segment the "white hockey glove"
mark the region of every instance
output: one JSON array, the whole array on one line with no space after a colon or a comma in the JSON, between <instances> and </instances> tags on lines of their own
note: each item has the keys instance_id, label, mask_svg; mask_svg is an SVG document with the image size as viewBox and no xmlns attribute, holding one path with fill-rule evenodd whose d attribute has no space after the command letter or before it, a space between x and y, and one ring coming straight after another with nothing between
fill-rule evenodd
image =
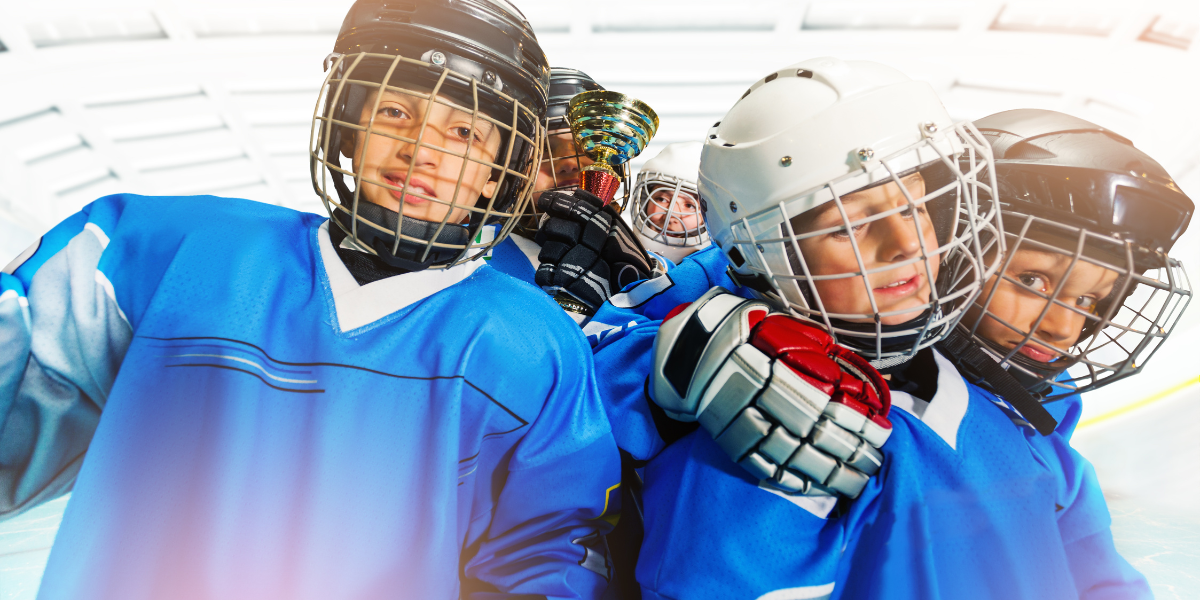
<instances>
[{"instance_id":1,"label":"white hockey glove","mask_svg":"<svg viewBox=\"0 0 1200 600\"><path fill-rule=\"evenodd\" d=\"M782 313L771 314L768 304L735 296L716 286L696 301L676 308L663 322L655 341L655 362L651 385L654 402L671 417L683 421L698 421L733 460L756 476L789 493L857 497L881 465L882 455L878 450L891 434L889 391L881 375L864 359L835 343L825 331Z\"/></svg>"}]
</instances>

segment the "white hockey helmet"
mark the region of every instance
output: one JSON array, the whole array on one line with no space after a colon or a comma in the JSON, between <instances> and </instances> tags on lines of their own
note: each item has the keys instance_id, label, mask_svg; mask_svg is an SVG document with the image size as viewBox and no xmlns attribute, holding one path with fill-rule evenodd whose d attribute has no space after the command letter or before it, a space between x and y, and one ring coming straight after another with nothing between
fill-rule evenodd
<instances>
[{"instance_id":1,"label":"white hockey helmet","mask_svg":"<svg viewBox=\"0 0 1200 600\"><path fill-rule=\"evenodd\" d=\"M634 210L632 214L634 229L642 239L643 245L649 250L657 253L676 263L688 255L709 245L710 241L699 201L696 181L703 144L699 142L681 142L668 145L656 156L645 163L639 172L632 194Z\"/></svg>"},{"instance_id":2,"label":"white hockey helmet","mask_svg":"<svg viewBox=\"0 0 1200 600\"><path fill-rule=\"evenodd\" d=\"M756 82L709 132L702 154L698 185L711 235L729 258L735 281L801 318L824 326L840 342L883 367L899 364L946 335L999 263L998 255L981 246L980 231L989 230L988 243L1001 245L999 214L990 203L979 204L980 187L990 191L994 172L989 146L969 123L954 124L929 83L914 81L890 67L871 62L816 58L781 69ZM900 259L879 262L860 251L859 230L898 215L911 222L920 250ZM841 232L857 266L845 272L813 274L812 266L828 257L804 255L802 244ZM893 182L903 200L890 210L850 218L843 196ZM903 275L929 289L928 298L913 296L908 302L921 302L919 317L894 322L914 313L913 306L891 311L882 280ZM845 304L843 297L823 297L819 289L839 280L861 284L870 305L851 312L827 310L831 302ZM835 203L840 222L817 231L798 231L796 217L828 203ZM928 213L937 239L936 248L927 243L930 233L913 212ZM904 184L920 172L924 193L919 197Z\"/></svg>"}]
</instances>

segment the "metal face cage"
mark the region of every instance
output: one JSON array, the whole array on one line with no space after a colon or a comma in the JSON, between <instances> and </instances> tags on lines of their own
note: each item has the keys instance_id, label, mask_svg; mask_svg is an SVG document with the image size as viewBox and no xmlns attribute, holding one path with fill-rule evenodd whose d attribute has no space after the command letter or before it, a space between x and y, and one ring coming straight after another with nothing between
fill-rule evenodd
<instances>
[{"instance_id":1,"label":"metal face cage","mask_svg":"<svg viewBox=\"0 0 1200 600\"><path fill-rule=\"evenodd\" d=\"M1003 228L995 204L986 200L994 190L995 174L990 147L971 123L959 123L877 160L868 148L850 153L860 167L845 175L732 222L729 255L736 271L736 281L776 304L785 306L797 317L827 329L839 343L870 359L879 369L903 362L948 334L987 281L999 267ZM879 252L863 253L877 227L905 233L918 244L904 256L880 257ZM863 214L851 195L881 186L890 186L904 197L890 209ZM887 289L915 283L918 292L899 309ZM833 223L822 217L820 229L808 230L804 221L814 214L835 209ZM924 195L916 196L902 181L918 172L924 182ZM830 272L830 262L846 265L843 270ZM831 239L842 240L837 244L815 245ZM920 298L921 290L928 288L928 297Z\"/></svg>"},{"instance_id":2,"label":"metal face cage","mask_svg":"<svg viewBox=\"0 0 1200 600\"><path fill-rule=\"evenodd\" d=\"M633 218L635 229L650 240L667 246L696 247L705 245L710 242L696 184L678 177L662 173L642 171L638 176L632 195L634 209Z\"/></svg>"},{"instance_id":3,"label":"metal face cage","mask_svg":"<svg viewBox=\"0 0 1200 600\"><path fill-rule=\"evenodd\" d=\"M427 62L390 54L363 53L331 56L332 64L315 108L310 139L310 172L314 187L335 224L347 234L346 244L408 269L446 268L479 258L510 233L532 194L546 131L537 110L502 92L493 72L484 73L482 81L445 67L445 58L435 51ZM350 169L341 159L350 159Z\"/></svg>"},{"instance_id":4,"label":"metal face cage","mask_svg":"<svg viewBox=\"0 0 1200 600\"><path fill-rule=\"evenodd\" d=\"M1139 372L1174 329L1192 296L1190 283L1180 261L1132 242L1043 218L1006 210L1003 214L1008 231L1007 253L1000 272L990 280L962 323L972 335L988 349L1012 375L1045 400L1053 400L1095 389ZM1113 280L1111 292L1102 298L1092 298L1091 306L1080 306L1079 298L1062 297L1073 293L1072 283L1107 277ZM1058 267L1035 273L1045 279L1041 288L1021 280L1034 275L1023 271L1021 257L1031 252L1046 256Z\"/></svg>"}]
</instances>

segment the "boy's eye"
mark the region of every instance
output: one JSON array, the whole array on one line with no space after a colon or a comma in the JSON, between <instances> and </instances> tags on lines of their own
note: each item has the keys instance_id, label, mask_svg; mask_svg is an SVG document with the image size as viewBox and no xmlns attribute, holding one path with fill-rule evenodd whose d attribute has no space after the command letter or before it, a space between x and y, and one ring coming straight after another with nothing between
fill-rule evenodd
<instances>
[{"instance_id":1,"label":"boy's eye","mask_svg":"<svg viewBox=\"0 0 1200 600\"><path fill-rule=\"evenodd\" d=\"M1017 276L1017 280L1024 286L1035 290L1044 292L1046 289L1046 278L1039 274L1026 272Z\"/></svg>"},{"instance_id":2,"label":"boy's eye","mask_svg":"<svg viewBox=\"0 0 1200 600\"><path fill-rule=\"evenodd\" d=\"M469 127L456 127L452 129L452 134L462 140L467 140L473 137L476 142L482 141L478 131L474 131Z\"/></svg>"},{"instance_id":3,"label":"boy's eye","mask_svg":"<svg viewBox=\"0 0 1200 600\"><path fill-rule=\"evenodd\" d=\"M398 119L407 117L407 114L401 109L397 107L380 107L379 113L384 116L389 118Z\"/></svg>"},{"instance_id":4,"label":"boy's eye","mask_svg":"<svg viewBox=\"0 0 1200 600\"><path fill-rule=\"evenodd\" d=\"M831 234L832 235L839 238L844 238L848 239L850 236L846 229L842 229ZM850 230L856 235L866 227L866 224L858 224L850 227Z\"/></svg>"},{"instance_id":5,"label":"boy's eye","mask_svg":"<svg viewBox=\"0 0 1200 600\"><path fill-rule=\"evenodd\" d=\"M1097 304L1097 299L1091 296L1081 296L1076 299L1076 305L1080 308L1088 312L1093 314L1096 312Z\"/></svg>"},{"instance_id":6,"label":"boy's eye","mask_svg":"<svg viewBox=\"0 0 1200 600\"><path fill-rule=\"evenodd\" d=\"M902 218L909 219L913 219L914 215L914 206L909 204L904 210L899 213ZM916 214L925 215L929 212L928 211L924 204L915 206L915 210Z\"/></svg>"}]
</instances>

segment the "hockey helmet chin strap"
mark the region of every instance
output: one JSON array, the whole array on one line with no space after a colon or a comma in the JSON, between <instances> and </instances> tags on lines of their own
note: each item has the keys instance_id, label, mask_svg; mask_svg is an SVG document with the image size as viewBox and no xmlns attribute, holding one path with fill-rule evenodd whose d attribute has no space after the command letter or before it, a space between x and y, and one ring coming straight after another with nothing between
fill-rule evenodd
<instances>
[{"instance_id":1,"label":"hockey helmet chin strap","mask_svg":"<svg viewBox=\"0 0 1200 600\"><path fill-rule=\"evenodd\" d=\"M978 384L982 383L1007 402L1035 429L1042 435L1048 435L1054 431L1058 424L1055 419L1035 397L1010 374L996 362L994 358L981 348L959 328L955 327L938 345L943 355L952 361L966 377Z\"/></svg>"},{"instance_id":2,"label":"hockey helmet chin strap","mask_svg":"<svg viewBox=\"0 0 1200 600\"><path fill-rule=\"evenodd\" d=\"M397 212L366 201L359 201L357 213L361 218L388 229L390 233L383 233L370 226L358 223L356 240L370 249L387 265L410 272L425 270L434 264L450 262L461 252L461 248L470 241L468 229L458 224L423 221L406 216L400 224L400 233L411 238L430 240L435 243L457 246L452 248L439 248L428 243L418 243L400 239L396 252L392 253L392 246L397 240L393 234L400 219ZM334 215L347 232L353 231L350 213L338 209ZM421 261L421 256L428 246L428 255Z\"/></svg>"}]
</instances>

